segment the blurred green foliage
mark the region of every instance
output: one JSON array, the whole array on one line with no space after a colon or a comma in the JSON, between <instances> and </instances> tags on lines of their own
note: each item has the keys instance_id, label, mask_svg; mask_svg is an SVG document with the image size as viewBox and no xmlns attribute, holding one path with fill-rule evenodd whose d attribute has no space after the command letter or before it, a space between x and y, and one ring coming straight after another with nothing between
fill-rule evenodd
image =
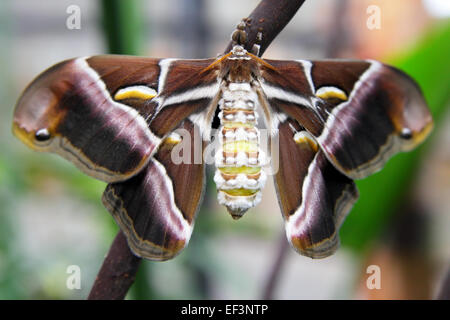
<instances>
[{"instance_id":1,"label":"blurred green foliage","mask_svg":"<svg viewBox=\"0 0 450 320\"><path fill-rule=\"evenodd\" d=\"M143 18L141 14L142 10L142 0L102 0L101 2L103 27L105 31L104 35L110 54L126 54L135 55L142 54L141 49L141 45L143 37L144 28L143 27Z\"/></svg>"}]
</instances>

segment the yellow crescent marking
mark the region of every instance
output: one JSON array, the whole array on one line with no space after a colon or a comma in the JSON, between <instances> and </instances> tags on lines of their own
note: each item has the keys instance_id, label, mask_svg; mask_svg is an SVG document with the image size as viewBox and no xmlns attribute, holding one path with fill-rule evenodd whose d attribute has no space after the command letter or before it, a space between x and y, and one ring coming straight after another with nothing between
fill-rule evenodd
<instances>
[{"instance_id":1,"label":"yellow crescent marking","mask_svg":"<svg viewBox=\"0 0 450 320\"><path fill-rule=\"evenodd\" d=\"M177 144L181 142L182 140L181 136L177 133L176 132L172 132L165 140L164 142L170 144Z\"/></svg>"},{"instance_id":2,"label":"yellow crescent marking","mask_svg":"<svg viewBox=\"0 0 450 320\"><path fill-rule=\"evenodd\" d=\"M181 139L177 139L169 137L165 140L165 143L172 144L177 144L181 142Z\"/></svg>"},{"instance_id":3,"label":"yellow crescent marking","mask_svg":"<svg viewBox=\"0 0 450 320\"><path fill-rule=\"evenodd\" d=\"M338 88L334 87L330 87L326 86L328 87L323 87L319 88L316 92L316 96L320 98L325 100L328 99L336 98L345 102L348 98L345 92L342 90Z\"/></svg>"},{"instance_id":4,"label":"yellow crescent marking","mask_svg":"<svg viewBox=\"0 0 450 320\"><path fill-rule=\"evenodd\" d=\"M309 138L309 134L303 131L299 132L297 132L294 136L294 140L297 144L301 145L302 144L308 144L311 149L315 152L319 151L318 150L318 146L317 142L310 137Z\"/></svg>"},{"instance_id":5,"label":"yellow crescent marking","mask_svg":"<svg viewBox=\"0 0 450 320\"><path fill-rule=\"evenodd\" d=\"M146 86L131 86L133 87L129 87L118 90L114 97L115 100L122 100L130 98L134 98L138 99L145 100L151 99L157 95L157 92L153 89Z\"/></svg>"}]
</instances>

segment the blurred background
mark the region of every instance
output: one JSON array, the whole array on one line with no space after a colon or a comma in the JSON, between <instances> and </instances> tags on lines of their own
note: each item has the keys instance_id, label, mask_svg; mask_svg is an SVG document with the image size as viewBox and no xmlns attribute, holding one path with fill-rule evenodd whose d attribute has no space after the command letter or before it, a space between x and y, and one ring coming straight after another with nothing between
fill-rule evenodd
<instances>
[{"instance_id":1,"label":"blurred background","mask_svg":"<svg viewBox=\"0 0 450 320\"><path fill-rule=\"evenodd\" d=\"M435 120L434 132L421 147L412 152L395 156L382 171L358 183L360 198L341 229L341 248L334 256L321 260L313 260L299 255L286 245L283 224L272 183L266 185L262 203L238 221L232 220L224 207L217 205L215 186L211 181L189 245L178 257L166 262L144 262L127 297L131 299L394 299L436 299L449 272L450 260L450 75L450 2L446 0L307 0L290 23L264 54L265 59L319 59L327 57L374 59L397 66L415 78L422 88ZM22 90L38 74L53 64L68 58L113 52L123 52L155 57L204 58L222 53L236 24L251 12L259 1L155 0L110 0L100 1L78 0L5 0L0 2L0 156L0 299L85 299L118 228L100 201L105 184L85 176L71 164L55 155L34 153L11 135L13 107ZM69 290L66 285L69 265L78 265L81 271L81 289ZM366 284L371 274L366 272L370 265L379 266L381 273L381 289L369 289ZM68 29L67 20L73 13L71 4L80 9L80 29Z\"/></svg>"}]
</instances>

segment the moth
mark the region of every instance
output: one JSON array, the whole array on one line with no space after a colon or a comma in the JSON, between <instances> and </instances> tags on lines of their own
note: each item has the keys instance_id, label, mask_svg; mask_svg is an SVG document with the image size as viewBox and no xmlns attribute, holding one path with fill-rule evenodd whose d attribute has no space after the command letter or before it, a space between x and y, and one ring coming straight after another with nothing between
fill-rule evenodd
<instances>
[{"instance_id":1,"label":"moth","mask_svg":"<svg viewBox=\"0 0 450 320\"><path fill-rule=\"evenodd\" d=\"M14 112L13 131L16 136L34 150L56 153L71 161L86 174L108 183L102 201L126 236L130 247L137 256L154 260L167 260L179 253L188 243L204 192L205 180L205 164L194 160L175 164L171 153L181 143L192 142L191 148L204 150L210 141L213 120L218 118L220 123L218 130L219 147L215 156L216 170L214 180L217 186L219 203L225 205L233 218L239 218L249 209L258 204L267 176L261 167L271 156L264 154L260 144L260 125L264 124L272 136L279 138L278 170L273 176L289 242L300 254L313 258L324 258L335 252L339 245L338 230L358 197L358 191L353 180L364 178L381 169L388 159L397 152L410 150L423 141L432 128L432 118L418 85L402 71L373 60L286 61L262 59L246 50L237 42L230 52L216 58L195 60L146 58L130 56L104 55L71 59L52 66L36 78L25 90L18 101ZM176 132L181 129L190 134L182 136Z\"/></svg>"}]
</instances>

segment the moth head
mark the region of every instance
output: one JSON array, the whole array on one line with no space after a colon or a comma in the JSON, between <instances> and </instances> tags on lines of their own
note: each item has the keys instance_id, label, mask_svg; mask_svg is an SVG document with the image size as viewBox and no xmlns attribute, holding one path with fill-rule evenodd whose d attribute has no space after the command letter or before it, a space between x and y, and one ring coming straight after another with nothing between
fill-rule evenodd
<instances>
[{"instance_id":1,"label":"moth head","mask_svg":"<svg viewBox=\"0 0 450 320\"><path fill-rule=\"evenodd\" d=\"M67 70L70 64L63 62L45 71L34 80L24 91L17 102L14 113L12 130L15 136L20 139L23 143L35 150L47 152L52 142L57 135L56 129L61 118L65 113L61 107L61 98L70 84L69 77Z\"/></svg>"}]
</instances>

